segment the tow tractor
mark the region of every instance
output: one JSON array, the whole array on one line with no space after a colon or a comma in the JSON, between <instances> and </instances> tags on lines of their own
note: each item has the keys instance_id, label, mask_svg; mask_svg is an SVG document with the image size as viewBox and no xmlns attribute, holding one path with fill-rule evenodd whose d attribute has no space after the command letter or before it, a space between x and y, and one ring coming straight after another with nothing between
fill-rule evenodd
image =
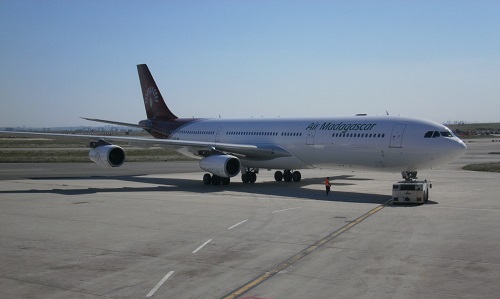
<instances>
[{"instance_id":1,"label":"tow tractor","mask_svg":"<svg viewBox=\"0 0 500 299\"><path fill-rule=\"evenodd\" d=\"M393 184L393 189L392 193L393 203L406 203L423 204L428 201L429 195L429 189L432 188L432 183L426 180L422 181L417 180L416 172L403 172L402 175L405 180Z\"/></svg>"}]
</instances>

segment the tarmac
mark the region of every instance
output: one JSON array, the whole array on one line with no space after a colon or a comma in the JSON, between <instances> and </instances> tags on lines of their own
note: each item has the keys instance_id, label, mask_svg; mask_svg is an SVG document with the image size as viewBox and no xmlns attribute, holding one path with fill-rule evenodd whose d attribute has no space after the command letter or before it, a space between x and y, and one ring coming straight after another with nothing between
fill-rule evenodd
<instances>
[{"instance_id":1,"label":"tarmac","mask_svg":"<svg viewBox=\"0 0 500 299\"><path fill-rule=\"evenodd\" d=\"M109 169L88 163L62 164L0 164L0 298L244 298L248 299L313 298L500 298L500 256L500 174L466 171L460 168L466 163L499 161L500 143L485 141L468 143L468 151L459 161L437 169L419 172L419 179L429 179L433 183L428 204L422 205L394 205L390 202L393 183L401 179L400 173L354 172L348 169L324 170L303 170L301 183L274 182L273 172L261 171L255 184L244 184L236 177L229 186L204 186L201 181L203 175L195 162L128 163L117 169ZM332 191L327 197L322 182L327 175L331 177Z\"/></svg>"}]
</instances>

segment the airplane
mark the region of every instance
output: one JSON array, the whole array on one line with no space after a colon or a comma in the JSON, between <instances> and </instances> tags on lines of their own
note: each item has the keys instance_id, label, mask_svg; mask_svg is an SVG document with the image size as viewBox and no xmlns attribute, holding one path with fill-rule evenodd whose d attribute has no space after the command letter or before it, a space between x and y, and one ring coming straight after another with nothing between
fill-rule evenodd
<instances>
[{"instance_id":1,"label":"airplane","mask_svg":"<svg viewBox=\"0 0 500 299\"><path fill-rule=\"evenodd\" d=\"M361 113L351 117L279 118L179 118L168 108L146 64L137 65L147 119L135 124L92 118L83 118L90 121L141 128L155 138L66 134L36 133L16 133L61 138L76 138L89 140L91 148L89 154L90 160L102 166L119 167L126 161L126 154L124 149L110 142L117 141L125 141L147 145L173 146L188 149L183 153L199 158L199 167L208 173L203 174L203 183L207 185L228 185L231 179L241 174L242 183L255 183L260 169L275 170L274 177L275 181L298 182L302 179L299 169L325 168L329 169L344 168L351 170L370 170L386 172L400 172L405 180L417 179L417 170L434 168L437 166L449 163L461 157L466 152L466 145L446 126L428 120L399 116L369 116ZM12 134L15 132L2 132Z\"/></svg>"}]
</instances>

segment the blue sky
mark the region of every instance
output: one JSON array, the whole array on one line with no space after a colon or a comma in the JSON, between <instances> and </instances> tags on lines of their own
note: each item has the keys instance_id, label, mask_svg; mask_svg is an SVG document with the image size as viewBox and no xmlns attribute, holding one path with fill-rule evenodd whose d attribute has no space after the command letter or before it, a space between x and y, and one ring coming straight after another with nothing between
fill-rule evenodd
<instances>
[{"instance_id":1,"label":"blue sky","mask_svg":"<svg viewBox=\"0 0 500 299\"><path fill-rule=\"evenodd\" d=\"M80 115L134 123L146 117L135 64L147 63L168 105L175 114L184 117L227 117L346 116L358 113L403 115L425 118L436 121L500 122L500 1L161 1L0 1L0 85L0 126L33 126L42 127L95 124L79 119Z\"/></svg>"}]
</instances>

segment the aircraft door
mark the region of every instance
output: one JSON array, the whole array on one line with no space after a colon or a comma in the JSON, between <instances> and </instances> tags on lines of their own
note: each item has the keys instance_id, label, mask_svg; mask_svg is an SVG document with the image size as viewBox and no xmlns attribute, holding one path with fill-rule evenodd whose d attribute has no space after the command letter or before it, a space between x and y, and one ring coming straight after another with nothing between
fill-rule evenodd
<instances>
[{"instance_id":1,"label":"aircraft door","mask_svg":"<svg viewBox=\"0 0 500 299\"><path fill-rule=\"evenodd\" d=\"M215 138L215 142L219 142L220 141L219 138L220 140L220 135L222 128L223 127L217 127L216 131L215 134L216 132Z\"/></svg>"},{"instance_id":2,"label":"aircraft door","mask_svg":"<svg viewBox=\"0 0 500 299\"><path fill-rule=\"evenodd\" d=\"M314 145L314 141L315 135L316 130L307 130L307 134L306 145Z\"/></svg>"},{"instance_id":3,"label":"aircraft door","mask_svg":"<svg viewBox=\"0 0 500 299\"><path fill-rule=\"evenodd\" d=\"M402 148L402 142L403 134L405 130L406 126L406 124L395 124L392 131L390 143L390 147L393 148Z\"/></svg>"}]
</instances>

